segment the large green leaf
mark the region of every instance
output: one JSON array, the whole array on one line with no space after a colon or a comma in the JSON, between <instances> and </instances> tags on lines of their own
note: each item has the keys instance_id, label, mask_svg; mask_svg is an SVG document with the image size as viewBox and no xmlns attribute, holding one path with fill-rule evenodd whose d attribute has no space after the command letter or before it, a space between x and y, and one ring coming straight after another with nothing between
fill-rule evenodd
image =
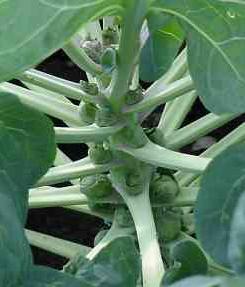
<instances>
[{"instance_id":1,"label":"large green leaf","mask_svg":"<svg viewBox=\"0 0 245 287\"><path fill-rule=\"evenodd\" d=\"M82 24L106 14L114 13L120 9L120 0L27 0L23 1L15 0L6 0L0 2L0 37L1 41L0 50L0 82L11 79L15 75L40 62L59 48L79 29Z\"/></svg>"},{"instance_id":2,"label":"large green leaf","mask_svg":"<svg viewBox=\"0 0 245 287\"><path fill-rule=\"evenodd\" d=\"M0 176L0 255L1 253L0 262L0 278L1 286L11 287L14 286L21 286L22 280L25 275L28 271L32 263L32 257L27 239L25 238L23 226L16 211L16 207L12 200L11 195L8 194L11 189L11 184L6 182L7 174L5 175L2 169ZM21 200L20 204L23 202ZM12 146L8 147L11 148Z\"/></svg>"},{"instance_id":3,"label":"large green leaf","mask_svg":"<svg viewBox=\"0 0 245 287\"><path fill-rule=\"evenodd\" d=\"M190 277L177 282L169 286L170 287L218 287L222 281L222 279L217 277L213 277L197 276L192 276L194 277ZM165 285L162 285L162 287L165 287Z\"/></svg>"},{"instance_id":4,"label":"large green leaf","mask_svg":"<svg viewBox=\"0 0 245 287\"><path fill-rule=\"evenodd\" d=\"M28 206L28 190L47 170L51 166L55 156L55 141L53 128L51 123L45 116L22 105L17 98L10 94L0 93L0 252L1 256L0 263L0 278L1 286L20 286L23 276L27 273L32 260L30 249L26 238L24 234L24 227Z\"/></svg>"},{"instance_id":5,"label":"large green leaf","mask_svg":"<svg viewBox=\"0 0 245 287\"><path fill-rule=\"evenodd\" d=\"M91 287L93 286L86 283L85 283L80 280L75 278L75 277L68 274L62 273L56 270L47 267L39 266L33 266L30 271L23 286L19 286L22 287L75 287Z\"/></svg>"},{"instance_id":6,"label":"large green leaf","mask_svg":"<svg viewBox=\"0 0 245 287\"><path fill-rule=\"evenodd\" d=\"M0 93L0 170L2 170L5 187L9 186L8 191L9 194L15 202L17 210L22 221L24 224L25 220L26 207L20 204L24 202L23 197L27 197L27 190L43 175L44 175L53 162L56 151L56 147L54 139L54 130L51 121L44 115L27 107L22 105L18 99L13 95L6 93Z\"/></svg>"},{"instance_id":7,"label":"large green leaf","mask_svg":"<svg viewBox=\"0 0 245 287\"><path fill-rule=\"evenodd\" d=\"M154 27L160 25L159 23L155 23L156 20L154 19L148 23L150 30L150 34L141 52L140 61L140 76L141 80L148 82L155 81L166 72L171 65L173 60L176 56L181 44L182 44L184 35L183 31L176 21L176 18L173 17L157 29ZM151 22L154 21L152 24L152 30L151 27Z\"/></svg>"},{"instance_id":8,"label":"large green leaf","mask_svg":"<svg viewBox=\"0 0 245 287\"><path fill-rule=\"evenodd\" d=\"M195 242L188 240L181 240L174 245L171 249L170 256L174 263L173 267L168 270L165 274L163 278L163 285L168 286L173 283L181 279L192 276L197 275L206 275L208 270L208 265L207 260L203 252L200 248Z\"/></svg>"},{"instance_id":9,"label":"large green leaf","mask_svg":"<svg viewBox=\"0 0 245 287\"><path fill-rule=\"evenodd\" d=\"M245 285L245 278L243 277L221 278L223 277L208 277L200 276L196 276L194 277L190 277L183 280L177 282L172 285L168 286L171 287L244 287Z\"/></svg>"},{"instance_id":10,"label":"large green leaf","mask_svg":"<svg viewBox=\"0 0 245 287\"><path fill-rule=\"evenodd\" d=\"M72 269L75 274L76 278L80 279L84 282L86 282L93 287L116 287L120 286L135 287L139 276L140 266L140 262L139 255L134 242L134 239L130 237L118 237L101 250L95 258L91 261L82 259L83 260L76 260L77 267L73 265Z\"/></svg>"},{"instance_id":11,"label":"large green leaf","mask_svg":"<svg viewBox=\"0 0 245 287\"><path fill-rule=\"evenodd\" d=\"M156 11L161 11L168 14L173 15L180 20L187 33L189 69L196 85L198 92L207 108L211 111L218 113L230 112L243 113L245 109L245 98L244 94L245 86L245 60L243 52L245 48L245 1L235 1L229 0L225 1L219 0L188 0L184 1L174 0L159 0L154 2L153 6Z\"/></svg>"},{"instance_id":12,"label":"large green leaf","mask_svg":"<svg viewBox=\"0 0 245 287\"><path fill-rule=\"evenodd\" d=\"M245 161L245 144L231 147L215 158L208 167L203 176L199 193L197 199L195 214L196 224L196 233L204 248L217 262L226 266L230 265L227 254L228 254L228 244L230 236L231 224L233 214L239 198L244 189L240 185L241 181L244 177Z\"/></svg>"},{"instance_id":13,"label":"large green leaf","mask_svg":"<svg viewBox=\"0 0 245 287\"><path fill-rule=\"evenodd\" d=\"M245 278L244 276L242 277L238 277L228 278L224 279L221 285L219 286L222 287L244 287L245 285Z\"/></svg>"},{"instance_id":14,"label":"large green leaf","mask_svg":"<svg viewBox=\"0 0 245 287\"><path fill-rule=\"evenodd\" d=\"M243 193L239 200L239 201L233 216L231 228L229 247L228 252L229 258L231 262L233 268L236 272L241 274L245 274L245 175L240 182L238 184L241 189Z\"/></svg>"}]
</instances>

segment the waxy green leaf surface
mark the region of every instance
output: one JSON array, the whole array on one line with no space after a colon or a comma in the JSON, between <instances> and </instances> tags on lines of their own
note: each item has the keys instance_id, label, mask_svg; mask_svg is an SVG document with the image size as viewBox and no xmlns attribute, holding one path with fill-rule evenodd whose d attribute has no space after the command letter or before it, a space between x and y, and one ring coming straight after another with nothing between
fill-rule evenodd
<instances>
[{"instance_id":1,"label":"waxy green leaf surface","mask_svg":"<svg viewBox=\"0 0 245 287\"><path fill-rule=\"evenodd\" d=\"M217 262L228 267L231 266L228 257L228 244L230 237L231 224L235 208L240 197L244 190L241 185L244 176L245 164L245 144L239 145L230 148L215 158L208 167L203 176L200 190L198 194L195 210L196 228L196 234L206 252Z\"/></svg>"},{"instance_id":2,"label":"waxy green leaf surface","mask_svg":"<svg viewBox=\"0 0 245 287\"><path fill-rule=\"evenodd\" d=\"M0 48L0 82L11 79L17 74L37 64L43 60L58 49L62 47L81 26L83 24L91 20L96 19L103 15L112 14L121 9L120 0L26 0L22 1L16 0L6 0L0 2L0 37L1 41Z\"/></svg>"},{"instance_id":3,"label":"waxy green leaf surface","mask_svg":"<svg viewBox=\"0 0 245 287\"><path fill-rule=\"evenodd\" d=\"M92 261L85 262L78 270L75 276L85 282L89 283L93 287L118 287L120 286L135 287L139 276L140 266L139 255L134 242L134 239L130 237L118 237L110 243L103 249L100 252Z\"/></svg>"},{"instance_id":4,"label":"waxy green leaf surface","mask_svg":"<svg viewBox=\"0 0 245 287\"><path fill-rule=\"evenodd\" d=\"M158 29L150 29L150 34L142 50L140 58L140 76L141 80L148 82L155 81L166 72L171 65L183 41L184 32L178 24L175 18L173 17L166 23ZM147 24L150 26L151 23ZM152 26L155 27L156 24Z\"/></svg>"},{"instance_id":5,"label":"waxy green leaf surface","mask_svg":"<svg viewBox=\"0 0 245 287\"><path fill-rule=\"evenodd\" d=\"M163 278L163 283L167 286L181 279L192 276L197 275L206 275L208 270L208 265L207 260L203 252L197 244L189 240L183 240L176 243L170 250L170 254L171 258L175 263L171 269L167 270Z\"/></svg>"},{"instance_id":6,"label":"waxy green leaf surface","mask_svg":"<svg viewBox=\"0 0 245 287\"><path fill-rule=\"evenodd\" d=\"M221 285L219 286L222 287L244 287L245 285L245 277L243 276L239 277L236 277L224 279Z\"/></svg>"},{"instance_id":7,"label":"waxy green leaf surface","mask_svg":"<svg viewBox=\"0 0 245 287\"><path fill-rule=\"evenodd\" d=\"M228 253L229 259L233 268L237 273L241 274L245 274L245 218L245 175L243 176L238 184L240 189L241 189L242 195L239 200L233 216L230 235L230 239L228 247Z\"/></svg>"},{"instance_id":8,"label":"waxy green leaf surface","mask_svg":"<svg viewBox=\"0 0 245 287\"><path fill-rule=\"evenodd\" d=\"M186 32L188 45L188 52L189 68L199 94L206 107L211 111L218 113L230 112L241 113L245 112L245 59L244 55L245 45L245 2L228 0L227 1L217 0L188 0L184 1L174 0L159 0L154 2L153 6L155 11L160 11L177 17Z\"/></svg>"},{"instance_id":9,"label":"waxy green leaf surface","mask_svg":"<svg viewBox=\"0 0 245 287\"><path fill-rule=\"evenodd\" d=\"M0 93L0 252L1 256L0 265L0 278L1 286L21 286L23 277L27 273L32 262L32 257L28 243L24 233L24 226L26 218L28 206L28 190L47 170L51 166L55 156L55 143L53 127L51 123L47 117L22 105L17 98L10 94Z\"/></svg>"},{"instance_id":10,"label":"waxy green leaf surface","mask_svg":"<svg viewBox=\"0 0 245 287\"><path fill-rule=\"evenodd\" d=\"M91 287L93 286L89 284L81 281L68 274L62 273L56 270L47 267L39 266L33 266L30 271L23 287L69 287Z\"/></svg>"},{"instance_id":11,"label":"waxy green leaf surface","mask_svg":"<svg viewBox=\"0 0 245 287\"><path fill-rule=\"evenodd\" d=\"M171 287L217 287L222 285L218 285L222 282L221 278L215 277L196 276L192 276L194 277L190 277L177 282L171 285L168 286ZM163 284L161 287L165 287Z\"/></svg>"}]
</instances>

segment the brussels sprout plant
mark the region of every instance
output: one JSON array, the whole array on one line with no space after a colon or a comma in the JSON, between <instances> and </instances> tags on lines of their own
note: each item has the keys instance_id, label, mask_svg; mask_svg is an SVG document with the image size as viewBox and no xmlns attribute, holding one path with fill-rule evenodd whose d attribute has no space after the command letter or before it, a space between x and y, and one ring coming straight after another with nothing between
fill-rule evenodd
<instances>
[{"instance_id":1,"label":"brussels sprout plant","mask_svg":"<svg viewBox=\"0 0 245 287\"><path fill-rule=\"evenodd\" d=\"M85 287L163 287L167 286L180 287L245 286L245 124L241 121L245 108L245 2L241 0L69 0L24 0L0 0L0 229L0 287L56 286ZM28 209L54 207L56 206L103 218L110 228L99 232L93 248L25 229ZM88 77L78 82L71 82L40 71L35 66L61 48ZM229 133L198 155L184 153L183 148L236 118L241 120ZM33 264L30 244L67 258L67 263L61 271ZM88 156L74 161L62 151L61 144L78 145L82 143L88 144ZM184 122L198 97L209 112L188 124ZM149 117L158 106L164 107L159 121L155 126L145 127ZM54 127L50 117L60 119L65 127Z\"/></svg>"}]
</instances>

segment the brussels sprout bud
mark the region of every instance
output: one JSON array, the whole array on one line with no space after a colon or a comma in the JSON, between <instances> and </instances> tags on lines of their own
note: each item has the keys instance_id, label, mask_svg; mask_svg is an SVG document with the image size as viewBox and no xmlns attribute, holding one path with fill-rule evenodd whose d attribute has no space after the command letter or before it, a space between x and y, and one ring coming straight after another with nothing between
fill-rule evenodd
<instances>
[{"instance_id":1,"label":"brussels sprout bud","mask_svg":"<svg viewBox=\"0 0 245 287\"><path fill-rule=\"evenodd\" d=\"M132 105L137 103L141 101L142 99L143 101L143 91L140 87L135 90L130 90L126 93L125 98L125 103L128 105Z\"/></svg>"},{"instance_id":2,"label":"brussels sprout bud","mask_svg":"<svg viewBox=\"0 0 245 287\"><path fill-rule=\"evenodd\" d=\"M120 26L122 23L122 16L115 16L114 19L114 25Z\"/></svg>"},{"instance_id":3,"label":"brussels sprout bud","mask_svg":"<svg viewBox=\"0 0 245 287\"><path fill-rule=\"evenodd\" d=\"M79 106L79 114L82 121L87 124L93 124L95 120L96 112L97 109L96 106L90 103L81 103Z\"/></svg>"},{"instance_id":4,"label":"brussels sprout bud","mask_svg":"<svg viewBox=\"0 0 245 287\"><path fill-rule=\"evenodd\" d=\"M103 145L104 144L92 144L89 149L88 154L91 160L96 164L103 164L107 163L112 160L112 154L110 150L105 148Z\"/></svg>"},{"instance_id":5,"label":"brussels sprout bud","mask_svg":"<svg viewBox=\"0 0 245 287\"><path fill-rule=\"evenodd\" d=\"M100 175L95 175L87 176L81 179L80 184L80 188L82 193L83 193L90 199L103 199L103 198L111 195L113 191L113 188L111 183L107 175L103 174L98 174Z\"/></svg>"},{"instance_id":6,"label":"brussels sprout bud","mask_svg":"<svg viewBox=\"0 0 245 287\"><path fill-rule=\"evenodd\" d=\"M139 173L141 172L136 169L137 170L130 170L126 176L126 190L128 193L129 194L134 196L139 194L143 192L143 180L141 174Z\"/></svg>"},{"instance_id":7,"label":"brussels sprout bud","mask_svg":"<svg viewBox=\"0 0 245 287\"><path fill-rule=\"evenodd\" d=\"M114 45L118 43L119 41L119 37L117 32L116 29L114 29L110 27L108 28L107 29L102 31L102 44L104 48L111 47L109 46Z\"/></svg>"},{"instance_id":8,"label":"brussels sprout bud","mask_svg":"<svg viewBox=\"0 0 245 287\"><path fill-rule=\"evenodd\" d=\"M179 236L181 229L181 219L180 215L170 211L163 210L162 208L159 208L155 210L155 212L156 226L159 238L159 239L165 241L163 242L168 242L174 240Z\"/></svg>"},{"instance_id":9,"label":"brussels sprout bud","mask_svg":"<svg viewBox=\"0 0 245 287\"><path fill-rule=\"evenodd\" d=\"M125 228L134 226L134 222L131 215L129 211L126 207L122 206L121 206L117 208L116 211L115 215L116 221L120 227Z\"/></svg>"},{"instance_id":10,"label":"brussels sprout bud","mask_svg":"<svg viewBox=\"0 0 245 287\"><path fill-rule=\"evenodd\" d=\"M128 146L135 148L140 148L146 145L147 143L147 138L142 128L138 124L134 124L132 125L126 126L126 127L122 129L115 135L114 136L114 141L117 145L117 143L121 144L125 144Z\"/></svg>"},{"instance_id":11,"label":"brussels sprout bud","mask_svg":"<svg viewBox=\"0 0 245 287\"><path fill-rule=\"evenodd\" d=\"M102 47L101 43L97 40L96 39L92 40L93 39L88 39L81 43L81 46L89 57L95 62L99 64L100 62L100 58L102 54Z\"/></svg>"},{"instance_id":12,"label":"brussels sprout bud","mask_svg":"<svg viewBox=\"0 0 245 287\"><path fill-rule=\"evenodd\" d=\"M86 81L81 80L80 83L81 88L84 92L94 96L97 96L99 94L99 90L97 84L95 83L90 83Z\"/></svg>"},{"instance_id":13,"label":"brussels sprout bud","mask_svg":"<svg viewBox=\"0 0 245 287\"><path fill-rule=\"evenodd\" d=\"M183 229L186 233L191 235L195 233L195 224L194 217L193 213L187 213L182 216L182 223Z\"/></svg>"},{"instance_id":14,"label":"brussels sprout bud","mask_svg":"<svg viewBox=\"0 0 245 287\"><path fill-rule=\"evenodd\" d=\"M91 201L89 201L88 204L89 207L92 211L100 213L109 214L114 213L115 211L115 205L108 203L95 203Z\"/></svg>"},{"instance_id":15,"label":"brussels sprout bud","mask_svg":"<svg viewBox=\"0 0 245 287\"><path fill-rule=\"evenodd\" d=\"M179 192L179 187L177 182L169 175L161 174L156 174L150 184L150 196L151 202L156 203L170 203L174 201Z\"/></svg>"},{"instance_id":16,"label":"brussels sprout bud","mask_svg":"<svg viewBox=\"0 0 245 287\"><path fill-rule=\"evenodd\" d=\"M99 127L106 127L114 125L117 121L117 117L116 116L113 112L110 107L103 107L99 109L98 109L96 113L95 122Z\"/></svg>"},{"instance_id":17,"label":"brussels sprout bud","mask_svg":"<svg viewBox=\"0 0 245 287\"><path fill-rule=\"evenodd\" d=\"M117 53L115 49L111 48L107 48L103 53L101 57L100 63L101 63L102 68L105 73L110 75L116 67L117 63Z\"/></svg>"}]
</instances>

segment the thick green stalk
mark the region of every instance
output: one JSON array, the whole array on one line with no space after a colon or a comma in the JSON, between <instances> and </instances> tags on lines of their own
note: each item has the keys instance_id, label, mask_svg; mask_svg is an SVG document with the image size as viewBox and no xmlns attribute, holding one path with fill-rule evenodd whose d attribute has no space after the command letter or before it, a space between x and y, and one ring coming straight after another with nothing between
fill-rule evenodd
<instances>
[{"instance_id":1,"label":"thick green stalk","mask_svg":"<svg viewBox=\"0 0 245 287\"><path fill-rule=\"evenodd\" d=\"M95 142L100 142L106 139L119 131L123 128L122 124L114 125L116 126L104 127L98 127L98 126L94 124L85 127L77 128L68 128L56 127L55 130L56 143L72 143Z\"/></svg>"},{"instance_id":2,"label":"thick green stalk","mask_svg":"<svg viewBox=\"0 0 245 287\"><path fill-rule=\"evenodd\" d=\"M37 188L30 189L29 198L29 208L42 208L60 206L78 205L79 204L84 205L89 204L89 200L87 196L81 192L81 188L79 183L76 185L58 188L50 186L46 186ZM95 203L101 203L106 204L108 203L116 205L120 205L124 204L122 198L116 192L114 194L105 198L92 200Z\"/></svg>"},{"instance_id":3,"label":"thick green stalk","mask_svg":"<svg viewBox=\"0 0 245 287\"><path fill-rule=\"evenodd\" d=\"M29 197L29 208L43 208L59 206L72 205L84 204L88 204L88 200L86 196L80 192L80 185L73 185L75 186L62 187L64 188L47 187L46 189L36 190L30 190Z\"/></svg>"},{"instance_id":4,"label":"thick green stalk","mask_svg":"<svg viewBox=\"0 0 245 287\"><path fill-rule=\"evenodd\" d=\"M35 208L62 207L66 207L74 205L81 205L83 206L88 204L89 200L86 195L82 194L80 188L80 184L76 184L76 185L58 188L50 186L45 186L37 188L30 189L29 198L29 208L33 209ZM189 206L193 206L196 195L199 188L193 187L188 187L184 188L181 188L179 195L174 202L168 203L156 203L152 204L152 207L164 207ZM94 203L112 204L117 205L126 205L121 196L117 194L117 193L111 196L101 199L93 200Z\"/></svg>"},{"instance_id":5,"label":"thick green stalk","mask_svg":"<svg viewBox=\"0 0 245 287\"><path fill-rule=\"evenodd\" d=\"M113 28L114 26L114 20L115 20L113 16L106 16L108 17L104 17L103 20L103 29L105 30L109 28Z\"/></svg>"},{"instance_id":6,"label":"thick green stalk","mask_svg":"<svg viewBox=\"0 0 245 287\"><path fill-rule=\"evenodd\" d=\"M185 75L188 75L187 72L188 67L187 62L187 53L185 48L177 57L174 61L170 68L161 78L156 81L145 91L145 95L143 96L146 98L151 97L162 92L163 91L171 84L176 81L180 79ZM149 115L150 115L153 110L153 108L151 108L151 109L147 111L140 114L140 120L142 123L144 119ZM165 106L167 106L172 102L167 102ZM164 115L163 113L162 117L163 119Z\"/></svg>"},{"instance_id":7,"label":"thick green stalk","mask_svg":"<svg viewBox=\"0 0 245 287\"><path fill-rule=\"evenodd\" d=\"M126 192L127 187L125 175L123 169L119 170L116 169L111 171L112 181L114 186L119 193L123 198L125 202L128 207L133 219L135 225L140 251L142 264L143 287L159 287L162 278L164 273L164 268L157 236L157 234L153 216L149 196L149 186L151 175L152 169L148 166L142 166L141 171L143 175L142 177L143 181L142 185L143 189L141 193L137 195L129 195L127 191Z\"/></svg>"},{"instance_id":8,"label":"thick green stalk","mask_svg":"<svg viewBox=\"0 0 245 287\"><path fill-rule=\"evenodd\" d=\"M21 102L26 105L30 107L62 120L66 121L75 125L81 125L81 120L79 116L77 106L58 100L42 93L31 91L27 89L18 86L10 83L2 83L0 86L0 91L10 93L18 97Z\"/></svg>"},{"instance_id":9,"label":"thick green stalk","mask_svg":"<svg viewBox=\"0 0 245 287\"><path fill-rule=\"evenodd\" d=\"M149 196L148 192L143 192L139 195L128 198L123 197L132 215L134 221L139 243L140 250L142 263L143 283L143 287L158 287L164 273L164 269L159 246L155 225L150 203Z\"/></svg>"},{"instance_id":10,"label":"thick green stalk","mask_svg":"<svg viewBox=\"0 0 245 287\"><path fill-rule=\"evenodd\" d=\"M63 48L64 52L70 57L72 61L78 65L81 69L95 77L99 77L101 76L103 71L102 72L101 66L100 66L93 61L79 45L76 40L77 39L71 39Z\"/></svg>"},{"instance_id":11,"label":"thick green stalk","mask_svg":"<svg viewBox=\"0 0 245 287\"><path fill-rule=\"evenodd\" d=\"M140 112L148 110L149 108L156 107L159 105L163 104L174 99L178 97L183 96L188 92L192 90L193 90L194 86L193 82L190 76L188 76L184 78L174 82L166 87L166 88L158 93L155 94L150 97L146 97L140 102L136 104L131 106L125 107L123 111L125 114L135 112Z\"/></svg>"},{"instance_id":12,"label":"thick green stalk","mask_svg":"<svg viewBox=\"0 0 245 287\"><path fill-rule=\"evenodd\" d=\"M227 148L233 144L245 141L245 124L242 124L234 130L218 142L210 147L206 151L201 154L202 157L206 157L213 158L222 152ZM190 173L186 173L180 171L175 174L175 177L178 181L181 186L186 186L192 183L199 176L196 174Z\"/></svg>"},{"instance_id":13,"label":"thick green stalk","mask_svg":"<svg viewBox=\"0 0 245 287\"><path fill-rule=\"evenodd\" d=\"M86 258L90 260L93 260L101 250L107 246L108 244L114 240L119 237L127 236L131 235L134 231L134 228L121 228L120 225L119 227L114 217L113 223L111 227L101 241L87 254Z\"/></svg>"},{"instance_id":14,"label":"thick green stalk","mask_svg":"<svg viewBox=\"0 0 245 287\"><path fill-rule=\"evenodd\" d=\"M67 164L69 164L73 162L61 149L57 148L56 151L56 155L53 165L56 166L61 166ZM77 184L79 183L79 179L74 179L69 181L71 182L69 183L73 184Z\"/></svg>"},{"instance_id":15,"label":"thick green stalk","mask_svg":"<svg viewBox=\"0 0 245 287\"><path fill-rule=\"evenodd\" d=\"M165 85L167 85L174 82L174 81L178 80L183 77L183 76L188 74L188 69L187 52L187 48L186 48L181 51L181 52L176 58L170 68L166 73L165 75L164 75L158 80L149 88L148 92L153 92L154 89L159 88L160 88L161 84L161 82L165 83Z\"/></svg>"},{"instance_id":16,"label":"thick green stalk","mask_svg":"<svg viewBox=\"0 0 245 287\"><path fill-rule=\"evenodd\" d=\"M165 107L158 125L158 127L164 134L164 136L170 135L170 134L181 126L186 116L190 110L197 97L195 89L194 91L189 92L181 97L179 97L175 99L171 102L166 103Z\"/></svg>"},{"instance_id":17,"label":"thick green stalk","mask_svg":"<svg viewBox=\"0 0 245 287\"><path fill-rule=\"evenodd\" d=\"M136 90L139 86L139 80L140 82L139 75L139 66L138 64L135 68L134 74L132 80L130 87L131 90Z\"/></svg>"},{"instance_id":18,"label":"thick green stalk","mask_svg":"<svg viewBox=\"0 0 245 287\"><path fill-rule=\"evenodd\" d=\"M173 151L170 150L155 144L149 141L146 145L141 148L133 148L125 145L117 146L118 149L127 153L141 161L148 163L155 166L159 166L175 170L190 171L188 172L200 173L204 171L211 160L208 158L200 157Z\"/></svg>"},{"instance_id":19,"label":"thick green stalk","mask_svg":"<svg viewBox=\"0 0 245 287\"><path fill-rule=\"evenodd\" d=\"M71 158L66 155L61 149L57 148L56 152L56 156L53 164L55 165L53 166L58 166L71 163L72 162Z\"/></svg>"},{"instance_id":20,"label":"thick green stalk","mask_svg":"<svg viewBox=\"0 0 245 287\"><path fill-rule=\"evenodd\" d=\"M71 259L78 254L83 254L85 255L90 252L90 248L89 247L78 244L68 241L61 239L48 235L34 231L29 230L25 228L25 233L30 244L34 246L45 250L58 255L66 258Z\"/></svg>"},{"instance_id":21,"label":"thick green stalk","mask_svg":"<svg viewBox=\"0 0 245 287\"><path fill-rule=\"evenodd\" d=\"M22 82L26 87L32 91L39 93L39 94L43 94L51 98L64 102L64 103L73 105L73 103L68 98L63 95L51 91L43 88L39 86L22 81ZM78 123L78 121L75 125L74 122L71 122L67 120L63 120L64 123L68 126L74 127L78 126L80 127L86 125L82 120Z\"/></svg>"},{"instance_id":22,"label":"thick green stalk","mask_svg":"<svg viewBox=\"0 0 245 287\"><path fill-rule=\"evenodd\" d=\"M88 157L87 158L61 166L50 168L48 172L37 182L36 187L50 185L63 182L69 181L72 179L78 178L82 176L90 175L94 174L108 171L111 167L116 165L117 164L113 162L107 163L109 164L99 165L93 164Z\"/></svg>"},{"instance_id":23,"label":"thick green stalk","mask_svg":"<svg viewBox=\"0 0 245 287\"><path fill-rule=\"evenodd\" d=\"M17 78L23 82L35 85L56 93L58 93L72 99L81 100L90 100L91 96L83 91L82 90L79 84L62 79L56 77L37 70L33 69L30 70L25 72L21 75L17 77Z\"/></svg>"},{"instance_id":24,"label":"thick green stalk","mask_svg":"<svg viewBox=\"0 0 245 287\"><path fill-rule=\"evenodd\" d=\"M232 145L236 143L243 142L245 141L245 123L243 123L218 142L202 153L201 156L213 158L222 152L227 148Z\"/></svg>"},{"instance_id":25,"label":"thick green stalk","mask_svg":"<svg viewBox=\"0 0 245 287\"><path fill-rule=\"evenodd\" d=\"M24 81L21 82L29 89L29 90L43 94L44 94L52 98L56 99L65 103L72 104L71 100L63 95L59 93L56 93L47 89L41 87L37 85L32 84Z\"/></svg>"},{"instance_id":26,"label":"thick green stalk","mask_svg":"<svg viewBox=\"0 0 245 287\"><path fill-rule=\"evenodd\" d=\"M139 54L140 46L140 42L139 37L144 18L147 12L148 5L148 1L142 0L139 6L139 2L135 0L129 0L124 2L125 8L125 12L124 16L120 42L118 54L118 62L116 71L114 75L110 89L110 94L109 98L115 112L120 112L123 104L124 99L123 98L129 88L130 82L133 76L133 72L137 62Z\"/></svg>"},{"instance_id":27,"label":"thick green stalk","mask_svg":"<svg viewBox=\"0 0 245 287\"><path fill-rule=\"evenodd\" d=\"M165 143L167 148L175 150L179 149L184 146L209 133L225 124L230 121L236 117L238 116L234 115L228 114L221 115L217 115L210 113L209 114L176 131L175 131L171 134L169 136L165 137Z\"/></svg>"},{"instance_id":28,"label":"thick green stalk","mask_svg":"<svg viewBox=\"0 0 245 287\"><path fill-rule=\"evenodd\" d=\"M156 81L146 90L145 95L146 97L150 97L160 93L162 91L170 84L180 79L186 74L188 66L187 61L187 52L185 48L178 56L173 63L170 68L161 78Z\"/></svg>"}]
</instances>

